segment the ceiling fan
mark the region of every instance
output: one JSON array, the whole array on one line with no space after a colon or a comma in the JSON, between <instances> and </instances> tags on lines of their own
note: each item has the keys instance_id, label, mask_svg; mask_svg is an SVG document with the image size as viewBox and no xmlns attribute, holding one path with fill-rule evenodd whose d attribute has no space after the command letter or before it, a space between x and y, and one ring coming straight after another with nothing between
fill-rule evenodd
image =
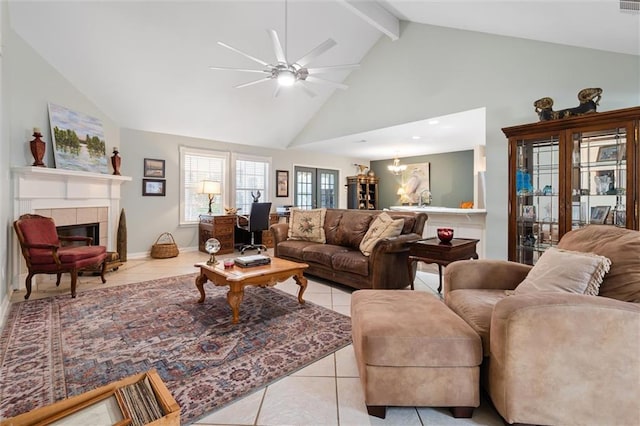
<instances>
[{"instance_id":1,"label":"ceiling fan","mask_svg":"<svg viewBox=\"0 0 640 426\"><path fill-rule=\"evenodd\" d=\"M272 64L248 54L223 42L217 41L219 45L238 53L262 65L264 69L247 69L210 66L212 70L229 70L265 74L263 78L238 85L234 88L242 88L274 80L278 83L274 93L274 97L278 96L280 87L296 85L301 87L311 98L317 94L307 86L307 82L323 84L342 89L348 89L347 85L318 77L314 75L339 70L356 69L360 64L351 64L310 68L306 66L319 56L337 44L332 38L328 39L294 62L288 62L286 55L286 46L284 50L275 29L267 30L271 39L277 63ZM285 44L286 40L286 1L285 3Z\"/></svg>"}]
</instances>

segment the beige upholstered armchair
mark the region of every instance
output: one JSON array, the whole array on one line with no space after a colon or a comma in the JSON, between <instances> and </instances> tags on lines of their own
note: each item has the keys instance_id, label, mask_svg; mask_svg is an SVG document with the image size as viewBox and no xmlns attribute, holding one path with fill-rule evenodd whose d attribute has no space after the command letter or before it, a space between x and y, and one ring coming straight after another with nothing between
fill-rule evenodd
<instances>
[{"instance_id":1,"label":"beige upholstered armchair","mask_svg":"<svg viewBox=\"0 0 640 426\"><path fill-rule=\"evenodd\" d=\"M640 280L640 232L603 225L592 225L585 228L568 232L560 241L558 247L566 250L595 253L611 260L611 267L601 284L598 296L555 291L537 291L520 294L511 294L529 273L532 267L512 262L489 260L455 262L445 269L445 303L470 324L482 338L483 348L482 383L502 417L509 423L522 423L542 425L633 425L640 424Z\"/></svg>"}]
</instances>

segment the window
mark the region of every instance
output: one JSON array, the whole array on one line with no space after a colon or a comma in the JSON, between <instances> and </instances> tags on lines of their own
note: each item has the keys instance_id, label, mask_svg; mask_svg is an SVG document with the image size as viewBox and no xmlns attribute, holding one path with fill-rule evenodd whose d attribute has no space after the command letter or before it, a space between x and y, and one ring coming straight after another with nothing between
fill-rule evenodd
<instances>
[{"instance_id":1,"label":"window","mask_svg":"<svg viewBox=\"0 0 640 426\"><path fill-rule=\"evenodd\" d=\"M240 214L249 214L253 200L252 192L255 197L260 191L260 202L264 202L269 200L269 172L271 168L271 159L267 157L260 157L240 155L235 155L235 207L239 209Z\"/></svg>"},{"instance_id":2,"label":"window","mask_svg":"<svg viewBox=\"0 0 640 426\"><path fill-rule=\"evenodd\" d=\"M199 182L205 180L221 181L222 194L214 196L212 206L212 214L224 214L223 206L227 198L225 177L227 172L228 153L217 151L180 147L181 170L180 219L180 224L198 223L200 214L208 213L209 199L207 195L198 193Z\"/></svg>"}]
</instances>

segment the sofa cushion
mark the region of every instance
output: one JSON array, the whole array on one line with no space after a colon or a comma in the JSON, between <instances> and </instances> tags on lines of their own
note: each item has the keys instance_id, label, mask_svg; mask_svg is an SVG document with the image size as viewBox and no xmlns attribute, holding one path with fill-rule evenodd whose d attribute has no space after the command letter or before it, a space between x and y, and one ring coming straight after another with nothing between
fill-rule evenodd
<instances>
[{"instance_id":1,"label":"sofa cushion","mask_svg":"<svg viewBox=\"0 0 640 426\"><path fill-rule=\"evenodd\" d=\"M327 244L338 245L337 235L340 224L340 222L345 211L340 209L327 209L324 226L326 241Z\"/></svg>"},{"instance_id":2,"label":"sofa cushion","mask_svg":"<svg viewBox=\"0 0 640 426\"><path fill-rule=\"evenodd\" d=\"M288 235L288 240L295 240L310 241L320 243L326 243L324 224L326 209L323 208L319 209L312 209L308 210L298 209L292 209L290 213L290 218L289 222Z\"/></svg>"},{"instance_id":3,"label":"sofa cushion","mask_svg":"<svg viewBox=\"0 0 640 426\"><path fill-rule=\"evenodd\" d=\"M334 244L352 248L359 250L359 246L370 225L374 216L372 213L365 211L354 211L343 215L341 219L339 227L336 234L336 240Z\"/></svg>"},{"instance_id":4,"label":"sofa cushion","mask_svg":"<svg viewBox=\"0 0 640 426\"><path fill-rule=\"evenodd\" d=\"M278 246L278 256L286 257L303 261L303 249L308 246L313 245L318 245L319 243L310 242L308 241L287 240L279 243Z\"/></svg>"},{"instance_id":5,"label":"sofa cushion","mask_svg":"<svg viewBox=\"0 0 640 426\"><path fill-rule=\"evenodd\" d=\"M507 296L504 290L466 289L450 291L447 296L447 305L459 316L467 322L482 339L482 343L484 356L488 357L490 352L490 332L491 318L495 304Z\"/></svg>"},{"instance_id":6,"label":"sofa cushion","mask_svg":"<svg viewBox=\"0 0 640 426\"><path fill-rule=\"evenodd\" d=\"M365 256L358 250L350 250L346 252L336 253L332 257L332 266L334 270L353 273L364 276L369 276L369 258Z\"/></svg>"},{"instance_id":7,"label":"sofa cushion","mask_svg":"<svg viewBox=\"0 0 640 426\"><path fill-rule=\"evenodd\" d=\"M377 242L381 239L400 236L404 223L404 218L393 220L387 213L383 212L373 221L362 240L359 246L359 248L365 256L369 256Z\"/></svg>"},{"instance_id":8,"label":"sofa cushion","mask_svg":"<svg viewBox=\"0 0 640 426\"><path fill-rule=\"evenodd\" d=\"M545 251L521 283L514 289L513 294L524 294L534 292L565 292L592 295L597 295L604 276L609 270L611 262L608 258L591 253L571 251L551 247Z\"/></svg>"},{"instance_id":9,"label":"sofa cushion","mask_svg":"<svg viewBox=\"0 0 640 426\"><path fill-rule=\"evenodd\" d=\"M348 251L348 248L327 244L311 244L302 249L302 257L305 262L313 262L321 264L327 267L332 267L332 256L338 253L343 253Z\"/></svg>"},{"instance_id":10,"label":"sofa cushion","mask_svg":"<svg viewBox=\"0 0 640 426\"><path fill-rule=\"evenodd\" d=\"M610 270L604 278L600 288L599 295L624 301L640 303L640 232L623 228L605 225L589 225L589 226L566 233L559 242L557 247L563 249L594 253L609 258L611 262Z\"/></svg>"},{"instance_id":11,"label":"sofa cushion","mask_svg":"<svg viewBox=\"0 0 640 426\"><path fill-rule=\"evenodd\" d=\"M415 226L417 215L407 215L406 212L396 212L390 211L386 212L391 218L395 220L400 219L404 219L404 224L400 234L405 234L412 233Z\"/></svg>"}]
</instances>

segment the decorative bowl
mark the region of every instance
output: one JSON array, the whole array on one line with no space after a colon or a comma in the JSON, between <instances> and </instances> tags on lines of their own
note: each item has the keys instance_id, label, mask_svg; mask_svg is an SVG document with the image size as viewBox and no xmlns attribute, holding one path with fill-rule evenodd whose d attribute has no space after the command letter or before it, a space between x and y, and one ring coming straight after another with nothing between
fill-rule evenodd
<instances>
[{"instance_id":1,"label":"decorative bowl","mask_svg":"<svg viewBox=\"0 0 640 426\"><path fill-rule=\"evenodd\" d=\"M454 234L454 230L451 228L438 228L437 231L437 235L441 242L445 243L450 242L453 238Z\"/></svg>"}]
</instances>

